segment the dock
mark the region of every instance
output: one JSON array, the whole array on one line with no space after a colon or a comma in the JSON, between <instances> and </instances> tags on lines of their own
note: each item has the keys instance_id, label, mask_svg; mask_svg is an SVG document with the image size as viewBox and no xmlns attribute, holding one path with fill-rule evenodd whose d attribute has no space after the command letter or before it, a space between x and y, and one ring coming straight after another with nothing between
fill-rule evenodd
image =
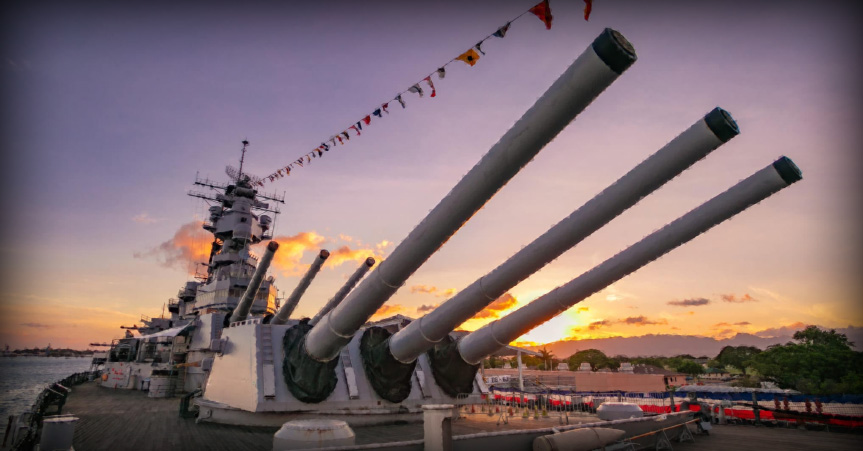
<instances>
[{"instance_id":1,"label":"dock","mask_svg":"<svg viewBox=\"0 0 863 451\"><path fill-rule=\"evenodd\" d=\"M270 450L276 428L236 426L207 423L196 423L194 418L179 418L179 398L149 398L145 392L103 388L91 382L74 387L62 412L79 417L74 436L74 448L79 451L128 449L141 451L174 449L191 450ZM709 435L694 435L694 442L672 443L675 450L688 450L725 451L730 449L760 451L767 449L800 450L846 450L859 449L860 434L737 425L714 426ZM452 423L453 436L505 430L550 428L561 425L558 417L524 419L519 416L509 419L508 424L499 424L499 415L477 414L466 415ZM423 439L423 426L419 423L354 427L357 445L386 442ZM570 423L596 421L595 416L569 417Z\"/></svg>"}]
</instances>

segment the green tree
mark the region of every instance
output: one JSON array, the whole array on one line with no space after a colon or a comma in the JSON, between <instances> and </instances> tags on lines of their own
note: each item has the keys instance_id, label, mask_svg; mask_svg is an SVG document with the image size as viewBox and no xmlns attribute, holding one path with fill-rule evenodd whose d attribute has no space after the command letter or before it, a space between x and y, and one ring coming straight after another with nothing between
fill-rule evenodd
<instances>
[{"instance_id":1,"label":"green tree","mask_svg":"<svg viewBox=\"0 0 863 451\"><path fill-rule=\"evenodd\" d=\"M740 346L736 347L732 346L725 346L720 352L715 359L725 367L731 366L740 370L745 376L748 367L751 366L754 357L761 353L762 351L756 347L750 346Z\"/></svg>"},{"instance_id":2,"label":"green tree","mask_svg":"<svg viewBox=\"0 0 863 451\"><path fill-rule=\"evenodd\" d=\"M774 382L782 388L792 388L808 394L819 395L845 393L863 393L863 353L852 350L851 343L844 334L837 333L833 330L826 331L813 326L809 326L793 335L795 342L770 347L753 359L753 367L763 378Z\"/></svg>"},{"instance_id":3,"label":"green tree","mask_svg":"<svg viewBox=\"0 0 863 451\"><path fill-rule=\"evenodd\" d=\"M487 360L488 366L488 368L496 368L500 366L501 366L498 358L493 355L490 355Z\"/></svg>"},{"instance_id":4,"label":"green tree","mask_svg":"<svg viewBox=\"0 0 863 451\"><path fill-rule=\"evenodd\" d=\"M581 363L586 362L590 363L592 370L596 371L603 368L615 369L619 368L620 364L619 362L607 356L601 351L594 349L587 349L589 350L579 351L569 357L567 360L570 370L577 370L581 364Z\"/></svg>"},{"instance_id":5,"label":"green tree","mask_svg":"<svg viewBox=\"0 0 863 451\"><path fill-rule=\"evenodd\" d=\"M839 333L832 329L828 331L819 328L815 326L807 326L805 329L795 332L793 339L805 345L822 345L839 348L849 348L854 344L848 340L846 335Z\"/></svg>"},{"instance_id":6,"label":"green tree","mask_svg":"<svg viewBox=\"0 0 863 451\"><path fill-rule=\"evenodd\" d=\"M692 360L683 360L675 369L676 371L692 376L696 376L704 373L704 367L697 363Z\"/></svg>"},{"instance_id":7,"label":"green tree","mask_svg":"<svg viewBox=\"0 0 863 451\"><path fill-rule=\"evenodd\" d=\"M528 368L540 368L543 366L543 362L540 357L536 356L528 355L522 355L522 363Z\"/></svg>"},{"instance_id":8,"label":"green tree","mask_svg":"<svg viewBox=\"0 0 863 451\"><path fill-rule=\"evenodd\" d=\"M677 368L683 365L687 362L691 362L691 360L679 357L671 357L663 360L663 364L662 367L673 370L678 371Z\"/></svg>"},{"instance_id":9,"label":"green tree","mask_svg":"<svg viewBox=\"0 0 863 451\"><path fill-rule=\"evenodd\" d=\"M720 371L724 371L724 366L722 363L715 359L709 359L707 362L707 367L711 369Z\"/></svg>"},{"instance_id":10,"label":"green tree","mask_svg":"<svg viewBox=\"0 0 863 451\"><path fill-rule=\"evenodd\" d=\"M631 359L631 363L634 365L638 364L639 365L650 365L662 368L665 366L665 358L659 357L636 357Z\"/></svg>"}]
</instances>

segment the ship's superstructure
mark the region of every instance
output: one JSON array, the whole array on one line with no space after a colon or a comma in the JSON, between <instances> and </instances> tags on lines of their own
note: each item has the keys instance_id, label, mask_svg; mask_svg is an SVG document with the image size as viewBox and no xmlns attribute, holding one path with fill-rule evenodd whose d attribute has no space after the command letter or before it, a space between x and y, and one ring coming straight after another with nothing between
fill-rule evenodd
<instances>
[{"instance_id":1,"label":"ship's superstructure","mask_svg":"<svg viewBox=\"0 0 863 451\"><path fill-rule=\"evenodd\" d=\"M209 203L209 216L201 227L213 235L208 262L200 262L206 266L206 272L185 283L175 299L169 300L167 307L170 315L153 318L141 317L142 325L123 328L138 331L140 335L136 336L128 332L125 338L116 340L110 352L103 384L112 387L144 389L153 370L182 374L176 390L192 391L203 386L214 352L212 343L220 338L222 329L240 304L245 314L260 317L272 316L277 310L277 291L274 278L265 274L277 244L271 241L263 258L270 258L262 265L251 251L251 246L272 239L273 215L280 213L277 204L284 203L284 195L258 193L253 187L254 177L241 171L248 142L244 140L239 169L227 168L232 183L222 183L196 177L195 186L207 188L210 192L192 191L188 195L203 199Z\"/></svg>"}]
</instances>

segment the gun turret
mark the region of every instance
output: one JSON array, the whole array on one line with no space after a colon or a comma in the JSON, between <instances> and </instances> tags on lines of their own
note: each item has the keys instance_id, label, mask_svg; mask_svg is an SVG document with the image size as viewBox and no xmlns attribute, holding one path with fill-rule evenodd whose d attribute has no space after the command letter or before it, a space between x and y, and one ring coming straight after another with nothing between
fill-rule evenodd
<instances>
[{"instance_id":1,"label":"gun turret","mask_svg":"<svg viewBox=\"0 0 863 451\"><path fill-rule=\"evenodd\" d=\"M734 186L578 277L540 297L506 316L484 326L456 342L450 340L437 346L427 353L434 369L433 374L439 386L454 396L466 387L470 387L482 359L579 302L722 222L730 218L802 178L801 172L789 158L784 157L740 182Z\"/></svg>"},{"instance_id":2,"label":"gun turret","mask_svg":"<svg viewBox=\"0 0 863 451\"><path fill-rule=\"evenodd\" d=\"M281 307L271 321L271 324L285 324L296 307L300 299L319 271L330 254L328 250L324 249L320 251L318 256L293 292Z\"/></svg>"},{"instance_id":3,"label":"gun turret","mask_svg":"<svg viewBox=\"0 0 863 451\"><path fill-rule=\"evenodd\" d=\"M357 331L437 249L441 246L506 183L591 102L637 59L632 45L618 32L607 28L594 41L513 126L394 250L345 300L322 318L302 340L302 354L307 356L309 361L332 362Z\"/></svg>"},{"instance_id":4,"label":"gun turret","mask_svg":"<svg viewBox=\"0 0 863 451\"><path fill-rule=\"evenodd\" d=\"M458 326L478 313L490 303L632 206L739 133L737 125L729 113L717 107L611 185L489 273L476 281L428 314L414 321L391 337L387 343L391 355L400 362L409 363L439 342Z\"/></svg>"},{"instance_id":5,"label":"gun turret","mask_svg":"<svg viewBox=\"0 0 863 451\"><path fill-rule=\"evenodd\" d=\"M369 256L350 277L347 281L333 297L328 302L308 323L313 326L327 313L340 303L375 263L375 259Z\"/></svg>"},{"instance_id":6,"label":"gun turret","mask_svg":"<svg viewBox=\"0 0 863 451\"><path fill-rule=\"evenodd\" d=\"M267 246L264 254L257 266L243 296L231 316L230 322L242 321L246 319L250 311L256 295L260 287L264 277L272 261L273 257L279 246L278 242L270 241Z\"/></svg>"}]
</instances>

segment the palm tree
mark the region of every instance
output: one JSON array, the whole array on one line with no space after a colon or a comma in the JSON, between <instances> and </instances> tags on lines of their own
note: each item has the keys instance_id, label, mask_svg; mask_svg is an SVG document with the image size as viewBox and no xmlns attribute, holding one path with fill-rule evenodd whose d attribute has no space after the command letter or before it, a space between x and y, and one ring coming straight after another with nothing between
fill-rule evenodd
<instances>
[{"instance_id":1,"label":"palm tree","mask_svg":"<svg viewBox=\"0 0 863 451\"><path fill-rule=\"evenodd\" d=\"M553 365L555 358L551 351L549 351L545 346L539 350L541 355L540 357L544 363L546 370L551 369L549 362Z\"/></svg>"}]
</instances>

